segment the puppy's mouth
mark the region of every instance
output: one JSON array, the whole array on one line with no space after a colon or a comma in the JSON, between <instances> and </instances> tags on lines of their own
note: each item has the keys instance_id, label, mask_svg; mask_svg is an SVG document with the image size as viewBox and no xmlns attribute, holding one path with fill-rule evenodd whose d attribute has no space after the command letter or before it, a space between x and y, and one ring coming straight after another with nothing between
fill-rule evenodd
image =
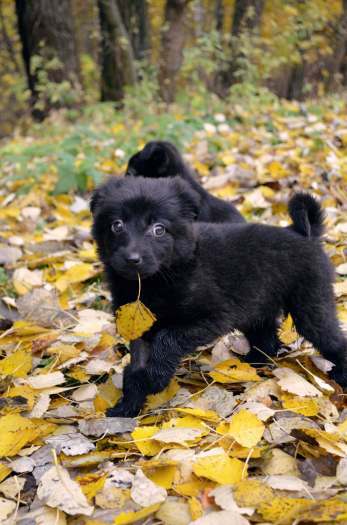
<instances>
[{"instance_id":1,"label":"puppy's mouth","mask_svg":"<svg viewBox=\"0 0 347 525\"><path fill-rule=\"evenodd\" d=\"M143 268L137 267L124 266L120 267L119 265L112 265L113 268L118 275L128 280L138 280L139 275L141 279L145 279L149 277L150 277L156 273L156 270L152 271Z\"/></svg>"}]
</instances>

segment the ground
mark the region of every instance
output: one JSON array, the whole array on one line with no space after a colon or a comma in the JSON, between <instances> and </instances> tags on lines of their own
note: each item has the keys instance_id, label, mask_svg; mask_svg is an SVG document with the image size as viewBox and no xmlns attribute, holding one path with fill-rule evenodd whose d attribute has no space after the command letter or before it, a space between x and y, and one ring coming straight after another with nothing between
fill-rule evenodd
<instances>
[{"instance_id":1,"label":"ground","mask_svg":"<svg viewBox=\"0 0 347 525\"><path fill-rule=\"evenodd\" d=\"M347 201L347 113L343 101L332 99L313 104L277 103L256 112L254 106L219 107L209 113L200 110L187 114L179 106L166 114L138 117L99 107L87 111L76 124L60 113L23 135L18 134L1 146L1 206L0 283L2 294L0 328L1 351L0 456L0 523L97 525L137 523L175 525L274 523L347 523L347 414L343 389L328 379L329 364L297 335L289 318L283 322L280 334L284 347L279 357L269 363L263 355L252 367L241 360L248 346L241 334L233 334L186 358L166 392L150 398L144 411L136 420L104 419L105 410L121 397L121 372L128 361L127 342L117 333L107 291L90 233L89 191L104 174L122 175L128 156L148 140L158 136L176 141L208 190L235 203L248 220L283 225L288 224L287 201L295 189L308 190L319 198L326 212L325 248L338 272L335 288L339 319L347 327L346 205Z\"/></svg>"}]
</instances>

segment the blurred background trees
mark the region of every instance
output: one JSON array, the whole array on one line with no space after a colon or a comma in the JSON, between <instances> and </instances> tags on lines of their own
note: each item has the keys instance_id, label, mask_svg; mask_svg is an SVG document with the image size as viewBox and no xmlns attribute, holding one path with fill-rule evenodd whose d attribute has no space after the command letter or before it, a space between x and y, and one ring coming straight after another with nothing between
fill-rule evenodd
<instances>
[{"instance_id":1,"label":"blurred background trees","mask_svg":"<svg viewBox=\"0 0 347 525\"><path fill-rule=\"evenodd\" d=\"M112 101L120 107L125 97L151 96L164 105L185 98L192 101L197 94L203 95L206 105L210 96L227 97L258 96L265 91L275 96L300 100L343 88L347 83L347 0L58 0L0 0L0 83L2 96L0 102L0 137L10 134L17 125L32 117L40 121L56 108L67 108L72 114L84 105L101 101Z\"/></svg>"}]
</instances>

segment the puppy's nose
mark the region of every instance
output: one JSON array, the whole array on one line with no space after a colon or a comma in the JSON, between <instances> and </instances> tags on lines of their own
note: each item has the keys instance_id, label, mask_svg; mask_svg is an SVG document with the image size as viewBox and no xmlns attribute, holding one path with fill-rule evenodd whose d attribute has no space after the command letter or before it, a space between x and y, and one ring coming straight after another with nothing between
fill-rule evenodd
<instances>
[{"instance_id":1,"label":"puppy's nose","mask_svg":"<svg viewBox=\"0 0 347 525\"><path fill-rule=\"evenodd\" d=\"M126 259L127 263L128 263L135 266L140 264L142 261L142 259L139 253L134 252L127 255Z\"/></svg>"}]
</instances>

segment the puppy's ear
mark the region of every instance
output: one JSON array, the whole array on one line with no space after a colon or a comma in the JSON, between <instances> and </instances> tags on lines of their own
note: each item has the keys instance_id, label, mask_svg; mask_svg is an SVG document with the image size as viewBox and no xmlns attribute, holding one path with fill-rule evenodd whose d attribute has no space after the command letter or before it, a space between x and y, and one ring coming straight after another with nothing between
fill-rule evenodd
<instances>
[{"instance_id":1,"label":"puppy's ear","mask_svg":"<svg viewBox=\"0 0 347 525\"><path fill-rule=\"evenodd\" d=\"M157 172L159 176L164 175L169 167L170 159L167 151L166 150L164 145L159 142L153 141L146 144L146 145L142 151L143 159L156 167Z\"/></svg>"},{"instance_id":2,"label":"puppy's ear","mask_svg":"<svg viewBox=\"0 0 347 525\"><path fill-rule=\"evenodd\" d=\"M125 174L127 176L134 176L138 175L138 169L137 167L140 160L141 151L132 155L129 160Z\"/></svg>"},{"instance_id":3,"label":"puppy's ear","mask_svg":"<svg viewBox=\"0 0 347 525\"><path fill-rule=\"evenodd\" d=\"M197 219L200 210L201 204L201 198L199 194L186 182L179 177L175 177L173 180L175 188L180 200L182 216L189 219L193 221Z\"/></svg>"}]
</instances>

